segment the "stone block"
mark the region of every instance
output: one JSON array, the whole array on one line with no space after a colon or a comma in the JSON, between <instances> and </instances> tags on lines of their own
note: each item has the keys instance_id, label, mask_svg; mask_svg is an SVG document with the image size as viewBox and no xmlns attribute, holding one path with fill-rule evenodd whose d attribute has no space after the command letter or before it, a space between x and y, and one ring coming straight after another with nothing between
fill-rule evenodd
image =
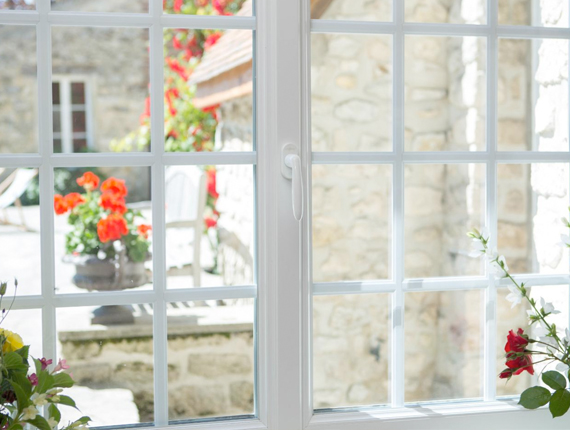
<instances>
[{"instance_id":1,"label":"stone block","mask_svg":"<svg viewBox=\"0 0 570 430\"><path fill-rule=\"evenodd\" d=\"M253 365L249 356L244 354L236 353L210 353L199 354L188 354L188 372L194 375L201 376L205 378L214 378L223 375L238 374L247 375L252 371Z\"/></svg>"},{"instance_id":2,"label":"stone block","mask_svg":"<svg viewBox=\"0 0 570 430\"><path fill-rule=\"evenodd\" d=\"M226 415L228 412L228 399L225 391L222 385L205 385L201 386L182 386L169 390L169 417L192 418Z\"/></svg>"},{"instance_id":3,"label":"stone block","mask_svg":"<svg viewBox=\"0 0 570 430\"><path fill-rule=\"evenodd\" d=\"M230 384L230 401L233 407L237 408L241 413L246 414L250 414L254 412L254 387L252 383L244 381L236 382Z\"/></svg>"}]
</instances>

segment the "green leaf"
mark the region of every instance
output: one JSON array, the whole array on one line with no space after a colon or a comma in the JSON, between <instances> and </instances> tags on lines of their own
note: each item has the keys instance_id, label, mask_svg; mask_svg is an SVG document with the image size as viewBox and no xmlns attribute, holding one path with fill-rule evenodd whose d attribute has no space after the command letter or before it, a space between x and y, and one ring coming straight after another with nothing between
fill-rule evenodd
<instances>
[{"instance_id":1,"label":"green leaf","mask_svg":"<svg viewBox=\"0 0 570 430\"><path fill-rule=\"evenodd\" d=\"M23 426L20 424L13 424L8 426L8 430L23 430Z\"/></svg>"},{"instance_id":2,"label":"green leaf","mask_svg":"<svg viewBox=\"0 0 570 430\"><path fill-rule=\"evenodd\" d=\"M29 356L29 346L26 345L16 351L15 352L21 356L25 361L27 361Z\"/></svg>"},{"instance_id":3,"label":"green leaf","mask_svg":"<svg viewBox=\"0 0 570 430\"><path fill-rule=\"evenodd\" d=\"M86 424L90 422L91 420L91 418L87 416L82 416L82 417L75 421L75 423Z\"/></svg>"},{"instance_id":4,"label":"green leaf","mask_svg":"<svg viewBox=\"0 0 570 430\"><path fill-rule=\"evenodd\" d=\"M13 373L10 378L9 381L10 383L14 382L19 385L22 389L26 396L30 397L32 393L32 385L30 381L24 373Z\"/></svg>"},{"instance_id":5,"label":"green leaf","mask_svg":"<svg viewBox=\"0 0 570 430\"><path fill-rule=\"evenodd\" d=\"M46 392L50 389L54 387L55 379L50 373L44 370L45 371L39 371L41 372L37 375L38 377L38 384L36 388L36 393L37 391L40 395Z\"/></svg>"},{"instance_id":6,"label":"green leaf","mask_svg":"<svg viewBox=\"0 0 570 430\"><path fill-rule=\"evenodd\" d=\"M528 409L536 409L545 405L550 401L551 395L550 391L543 387L536 386L528 389L523 392L520 399L519 404Z\"/></svg>"},{"instance_id":7,"label":"green leaf","mask_svg":"<svg viewBox=\"0 0 570 430\"><path fill-rule=\"evenodd\" d=\"M54 419L59 423L61 419L61 414L59 410L56 405L52 403L48 406L49 417Z\"/></svg>"},{"instance_id":8,"label":"green leaf","mask_svg":"<svg viewBox=\"0 0 570 430\"><path fill-rule=\"evenodd\" d=\"M40 415L38 415L33 419L24 421L36 427L40 430L52 430L46 419Z\"/></svg>"},{"instance_id":9,"label":"green leaf","mask_svg":"<svg viewBox=\"0 0 570 430\"><path fill-rule=\"evenodd\" d=\"M22 356L16 352L9 352L4 355L3 363L5 368L9 370L22 371L27 371L28 367L24 360Z\"/></svg>"},{"instance_id":10,"label":"green leaf","mask_svg":"<svg viewBox=\"0 0 570 430\"><path fill-rule=\"evenodd\" d=\"M54 379L53 387L69 388L73 386L74 382L72 378L66 373L61 372L57 374L53 375Z\"/></svg>"},{"instance_id":11,"label":"green leaf","mask_svg":"<svg viewBox=\"0 0 570 430\"><path fill-rule=\"evenodd\" d=\"M556 371L547 371L542 375L542 379L544 383L556 391L565 389L567 384L566 379L562 374Z\"/></svg>"},{"instance_id":12,"label":"green leaf","mask_svg":"<svg viewBox=\"0 0 570 430\"><path fill-rule=\"evenodd\" d=\"M68 396L63 395L59 395L59 401L55 403L57 403L65 405L72 407L77 408L74 400Z\"/></svg>"},{"instance_id":13,"label":"green leaf","mask_svg":"<svg viewBox=\"0 0 570 430\"><path fill-rule=\"evenodd\" d=\"M564 389L560 389L555 392L552 396L549 407L553 418L559 417L565 415L570 408L570 392Z\"/></svg>"},{"instance_id":14,"label":"green leaf","mask_svg":"<svg viewBox=\"0 0 570 430\"><path fill-rule=\"evenodd\" d=\"M21 386L16 383L12 381L11 380L11 385L13 390L16 395L16 397L18 405L18 415L25 408L29 406L31 402L30 403L29 397L24 391Z\"/></svg>"}]
</instances>

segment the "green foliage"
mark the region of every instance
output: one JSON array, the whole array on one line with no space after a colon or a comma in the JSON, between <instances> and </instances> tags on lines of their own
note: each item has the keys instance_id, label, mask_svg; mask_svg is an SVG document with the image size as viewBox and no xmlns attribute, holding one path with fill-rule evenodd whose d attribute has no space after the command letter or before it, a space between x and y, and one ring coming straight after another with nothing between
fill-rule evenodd
<instances>
[{"instance_id":1,"label":"green foliage","mask_svg":"<svg viewBox=\"0 0 570 430\"><path fill-rule=\"evenodd\" d=\"M543 387L536 386L528 389L523 392L520 399L519 404L528 409L536 409L540 407L545 406L549 402L551 398L551 394L549 390Z\"/></svg>"},{"instance_id":2,"label":"green foliage","mask_svg":"<svg viewBox=\"0 0 570 430\"><path fill-rule=\"evenodd\" d=\"M542 374L542 378L543 382L551 388L555 390L564 390L567 384L566 379L563 375L556 371L548 371Z\"/></svg>"},{"instance_id":3,"label":"green foliage","mask_svg":"<svg viewBox=\"0 0 570 430\"><path fill-rule=\"evenodd\" d=\"M570 392L564 389L560 389L555 391L551 398L549 408L553 417L554 418L562 416L566 414L570 408Z\"/></svg>"}]
</instances>

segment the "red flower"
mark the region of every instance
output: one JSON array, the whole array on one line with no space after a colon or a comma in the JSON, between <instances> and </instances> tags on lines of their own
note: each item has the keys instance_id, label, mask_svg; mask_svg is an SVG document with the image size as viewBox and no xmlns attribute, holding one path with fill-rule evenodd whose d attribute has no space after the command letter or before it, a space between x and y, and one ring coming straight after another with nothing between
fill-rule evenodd
<instances>
[{"instance_id":1,"label":"red flower","mask_svg":"<svg viewBox=\"0 0 570 430\"><path fill-rule=\"evenodd\" d=\"M207 171L207 191L209 195L216 199L219 197L219 193L217 192L216 179L216 169L214 168Z\"/></svg>"},{"instance_id":2,"label":"red flower","mask_svg":"<svg viewBox=\"0 0 570 430\"><path fill-rule=\"evenodd\" d=\"M173 37L172 42L174 49L181 50L183 49L183 46L180 41L177 37Z\"/></svg>"},{"instance_id":3,"label":"red flower","mask_svg":"<svg viewBox=\"0 0 570 430\"><path fill-rule=\"evenodd\" d=\"M166 61L168 65L171 70L179 75L183 80L187 81L189 77L187 72L183 66L175 59L168 57L167 56Z\"/></svg>"},{"instance_id":4,"label":"red flower","mask_svg":"<svg viewBox=\"0 0 570 430\"><path fill-rule=\"evenodd\" d=\"M505 346L505 352L509 353L510 352L523 352L528 344L528 336L524 335L524 329L519 328L516 335L513 330L510 330L507 338L507 342Z\"/></svg>"},{"instance_id":5,"label":"red flower","mask_svg":"<svg viewBox=\"0 0 570 430\"><path fill-rule=\"evenodd\" d=\"M123 216L118 214L112 214L105 218L100 220L97 225L97 230L99 238L101 242L105 243L110 241L117 240L128 233L127 223Z\"/></svg>"},{"instance_id":6,"label":"red flower","mask_svg":"<svg viewBox=\"0 0 570 430\"><path fill-rule=\"evenodd\" d=\"M195 0L195 3L196 7L206 7L208 4L208 0Z\"/></svg>"},{"instance_id":7,"label":"red flower","mask_svg":"<svg viewBox=\"0 0 570 430\"><path fill-rule=\"evenodd\" d=\"M217 223L218 222L214 219L210 217L206 217L204 221L207 229L214 227L216 227Z\"/></svg>"},{"instance_id":8,"label":"red flower","mask_svg":"<svg viewBox=\"0 0 570 430\"><path fill-rule=\"evenodd\" d=\"M220 105L218 104L216 105L214 105L206 107L201 110L206 113L210 113L214 120L218 121L218 117L217 110L219 109Z\"/></svg>"},{"instance_id":9,"label":"red flower","mask_svg":"<svg viewBox=\"0 0 570 430\"><path fill-rule=\"evenodd\" d=\"M174 11L179 12L181 11L181 8L183 4L183 0L174 0L174 4L173 7Z\"/></svg>"},{"instance_id":10,"label":"red flower","mask_svg":"<svg viewBox=\"0 0 570 430\"><path fill-rule=\"evenodd\" d=\"M100 178L92 172L85 172L81 177L76 180L78 181L76 181L78 185L84 187L87 191L95 189L99 186Z\"/></svg>"},{"instance_id":11,"label":"red flower","mask_svg":"<svg viewBox=\"0 0 570 430\"><path fill-rule=\"evenodd\" d=\"M207 37L204 43L204 49L207 50L217 43L220 38L223 35L219 32L217 32L212 34Z\"/></svg>"},{"instance_id":12,"label":"red flower","mask_svg":"<svg viewBox=\"0 0 570 430\"><path fill-rule=\"evenodd\" d=\"M145 111L142 113L140 117L140 121L141 125L144 125L145 121L150 117L151 113L151 108L150 97L147 97L145 100Z\"/></svg>"},{"instance_id":13,"label":"red flower","mask_svg":"<svg viewBox=\"0 0 570 430\"><path fill-rule=\"evenodd\" d=\"M137 227L137 232L146 239L148 239L149 233L152 229L152 226L150 225L142 224Z\"/></svg>"},{"instance_id":14,"label":"red flower","mask_svg":"<svg viewBox=\"0 0 570 430\"><path fill-rule=\"evenodd\" d=\"M70 210L74 209L77 205L84 203L85 203L85 199L84 198L81 194L77 193L70 193L64 197L65 203Z\"/></svg>"},{"instance_id":15,"label":"red flower","mask_svg":"<svg viewBox=\"0 0 570 430\"><path fill-rule=\"evenodd\" d=\"M58 194L57 193L54 197L54 209L57 215L61 215L66 213L67 212L69 208L68 209L67 203L62 195Z\"/></svg>"},{"instance_id":16,"label":"red flower","mask_svg":"<svg viewBox=\"0 0 570 430\"><path fill-rule=\"evenodd\" d=\"M516 357L514 353L507 355L507 360L506 364L509 370L510 368L513 375L520 375L523 371L527 371L529 374L534 375L534 370L532 360L530 355L524 355Z\"/></svg>"},{"instance_id":17,"label":"red flower","mask_svg":"<svg viewBox=\"0 0 570 430\"><path fill-rule=\"evenodd\" d=\"M222 15L224 14L224 10L226 6L226 2L223 0L212 0L212 4L214 8L217 12L218 14Z\"/></svg>"},{"instance_id":18,"label":"red flower","mask_svg":"<svg viewBox=\"0 0 570 430\"><path fill-rule=\"evenodd\" d=\"M174 107L173 100L179 97L179 93L178 89L174 88L169 88L171 89L168 89L165 95L166 97L166 101L168 105L171 116L176 116L177 112L176 108Z\"/></svg>"},{"instance_id":19,"label":"red flower","mask_svg":"<svg viewBox=\"0 0 570 430\"><path fill-rule=\"evenodd\" d=\"M49 359L43 358L39 360L41 364L41 369L44 370L50 365L53 363L53 360Z\"/></svg>"},{"instance_id":20,"label":"red flower","mask_svg":"<svg viewBox=\"0 0 570 430\"><path fill-rule=\"evenodd\" d=\"M119 179L112 177L103 182L100 189L104 192L110 192L115 194L121 197L127 197L128 191L124 180Z\"/></svg>"},{"instance_id":21,"label":"red flower","mask_svg":"<svg viewBox=\"0 0 570 430\"><path fill-rule=\"evenodd\" d=\"M109 210L116 213L123 214L127 211L126 202L125 204L125 199L121 196L112 192L108 191L109 192L104 192L101 196L99 204L104 209Z\"/></svg>"},{"instance_id":22,"label":"red flower","mask_svg":"<svg viewBox=\"0 0 570 430\"><path fill-rule=\"evenodd\" d=\"M35 373L34 373L29 376L28 375L28 380L29 380L32 386L37 386L39 382L38 377Z\"/></svg>"}]
</instances>

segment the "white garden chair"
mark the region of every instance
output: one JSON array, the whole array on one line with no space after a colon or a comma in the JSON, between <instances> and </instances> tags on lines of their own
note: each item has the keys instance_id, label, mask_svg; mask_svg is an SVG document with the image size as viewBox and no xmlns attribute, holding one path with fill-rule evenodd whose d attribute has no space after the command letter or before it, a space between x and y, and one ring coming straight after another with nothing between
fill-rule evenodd
<instances>
[{"instance_id":1,"label":"white garden chair","mask_svg":"<svg viewBox=\"0 0 570 430\"><path fill-rule=\"evenodd\" d=\"M169 166L166 171L165 213L167 242L166 261L169 276L185 276L192 275L194 287L199 287L201 283L201 241L204 229L204 211L206 204L206 173L196 166Z\"/></svg>"},{"instance_id":2,"label":"white garden chair","mask_svg":"<svg viewBox=\"0 0 570 430\"><path fill-rule=\"evenodd\" d=\"M3 212L3 217L0 219L0 223L19 226L27 230L29 230L26 224L20 198L26 191L33 179L38 173L38 169L17 169L12 173L3 181L0 184L0 208ZM21 222L18 224L9 221L6 211L6 209L13 204L17 207L20 217Z\"/></svg>"}]
</instances>

